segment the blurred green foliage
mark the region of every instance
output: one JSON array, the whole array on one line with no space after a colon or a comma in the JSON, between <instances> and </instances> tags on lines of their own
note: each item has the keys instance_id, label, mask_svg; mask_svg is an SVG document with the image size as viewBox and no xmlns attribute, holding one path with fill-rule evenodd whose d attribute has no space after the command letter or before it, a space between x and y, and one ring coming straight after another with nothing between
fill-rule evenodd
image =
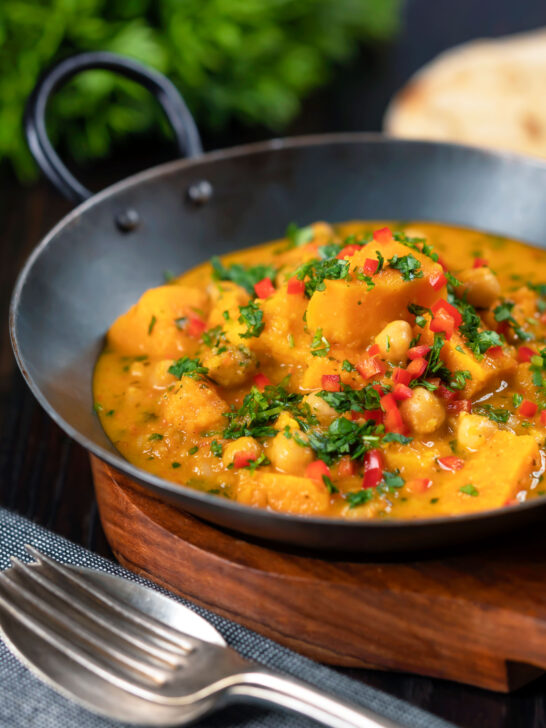
<instances>
[{"instance_id":1,"label":"blurred green foliage","mask_svg":"<svg viewBox=\"0 0 546 728\"><path fill-rule=\"evenodd\" d=\"M330 78L336 64L349 61L362 41L388 39L397 29L401 0L0 0L0 160L10 162L20 179L32 179L36 173L20 128L24 105L40 73L54 61L74 53L99 49L129 55L167 74L181 90L200 127L215 131L232 119L279 130L297 114L301 97ZM48 124L55 142L61 141L77 161L107 155L116 138L143 131L158 121L159 113L147 93L136 85L106 72L94 71L77 76L51 100Z\"/></svg>"}]
</instances>

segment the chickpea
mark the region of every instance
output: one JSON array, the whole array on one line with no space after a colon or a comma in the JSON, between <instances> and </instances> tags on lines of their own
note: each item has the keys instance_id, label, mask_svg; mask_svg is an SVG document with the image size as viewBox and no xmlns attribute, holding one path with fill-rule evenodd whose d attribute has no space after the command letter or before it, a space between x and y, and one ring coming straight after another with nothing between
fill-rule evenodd
<instances>
[{"instance_id":1,"label":"chickpea","mask_svg":"<svg viewBox=\"0 0 546 728\"><path fill-rule=\"evenodd\" d=\"M241 437L225 446L223 452L222 459L223 463L226 467L233 463L236 454L243 453L257 459L262 451L261 445L252 437Z\"/></svg>"},{"instance_id":2,"label":"chickpea","mask_svg":"<svg viewBox=\"0 0 546 728\"><path fill-rule=\"evenodd\" d=\"M285 473L297 475L302 475L306 467L313 460L313 453L311 448L298 444L294 438L287 435L283 428L272 440L267 451L267 454L273 466L278 470ZM289 428L291 433L295 433L300 430Z\"/></svg>"},{"instance_id":3,"label":"chickpea","mask_svg":"<svg viewBox=\"0 0 546 728\"><path fill-rule=\"evenodd\" d=\"M319 396L314 392L313 392L304 397L304 401L309 405L312 414L316 416L320 424L324 425L328 425L339 416L335 409L328 405L323 398Z\"/></svg>"},{"instance_id":4,"label":"chickpea","mask_svg":"<svg viewBox=\"0 0 546 728\"><path fill-rule=\"evenodd\" d=\"M403 320L395 320L386 325L380 333L375 338L375 343L379 346L380 355L384 358L393 363L402 363L406 361L408 351L412 337L412 329L409 323Z\"/></svg>"},{"instance_id":5,"label":"chickpea","mask_svg":"<svg viewBox=\"0 0 546 728\"><path fill-rule=\"evenodd\" d=\"M468 450L475 451L494 433L497 428L495 424L487 418L482 416L466 413L460 413L458 420L456 430L457 441L460 446Z\"/></svg>"},{"instance_id":6,"label":"chickpea","mask_svg":"<svg viewBox=\"0 0 546 728\"><path fill-rule=\"evenodd\" d=\"M403 401L400 405L400 412L405 423L410 427L412 431L418 434L430 434L439 428L445 420L446 414L443 404L434 394L423 387L416 387L413 391L413 396L409 399Z\"/></svg>"},{"instance_id":7,"label":"chickpea","mask_svg":"<svg viewBox=\"0 0 546 728\"><path fill-rule=\"evenodd\" d=\"M208 369L208 376L215 382L221 386L226 387L232 387L237 386L248 380L251 375L255 373L256 369L256 357L247 347L243 346L235 347L231 345L226 345L225 350L220 353L216 353L212 350L208 350L202 357L202 365Z\"/></svg>"},{"instance_id":8,"label":"chickpea","mask_svg":"<svg viewBox=\"0 0 546 728\"><path fill-rule=\"evenodd\" d=\"M481 308L487 308L500 296L501 290L500 284L497 278L488 266L479 268L473 268L464 270L457 274L457 278L463 285L456 287L455 290L457 296L461 297L465 296L467 301L474 306Z\"/></svg>"}]
</instances>

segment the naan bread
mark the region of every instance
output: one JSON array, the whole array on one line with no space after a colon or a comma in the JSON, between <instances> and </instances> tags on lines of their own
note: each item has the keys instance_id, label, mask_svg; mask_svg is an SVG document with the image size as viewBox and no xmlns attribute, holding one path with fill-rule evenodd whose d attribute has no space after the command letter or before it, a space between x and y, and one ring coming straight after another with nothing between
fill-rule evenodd
<instances>
[{"instance_id":1,"label":"naan bread","mask_svg":"<svg viewBox=\"0 0 546 728\"><path fill-rule=\"evenodd\" d=\"M384 121L384 129L389 134L400 137L450 141L508 150L546 157L546 28L541 30L497 39L473 41L446 51L417 73L389 104Z\"/></svg>"}]
</instances>

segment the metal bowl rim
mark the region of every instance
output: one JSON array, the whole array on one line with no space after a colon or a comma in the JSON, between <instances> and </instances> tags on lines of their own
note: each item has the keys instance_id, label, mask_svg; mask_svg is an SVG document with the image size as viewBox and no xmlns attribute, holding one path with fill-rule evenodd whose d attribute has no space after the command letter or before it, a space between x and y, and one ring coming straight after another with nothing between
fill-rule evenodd
<instances>
[{"instance_id":1,"label":"metal bowl rim","mask_svg":"<svg viewBox=\"0 0 546 728\"><path fill-rule=\"evenodd\" d=\"M59 221L34 248L17 277L9 306L9 326L12 348L19 368L33 395L56 424L70 437L92 454L138 482L151 484L155 489L178 495L182 489L186 496L207 505L218 506L218 500L216 496L160 478L132 464L121 456L106 450L92 442L60 416L28 373L17 342L17 315L20 298L29 274L35 262L56 236L74 220L94 206L124 190L186 168L198 168L201 164L285 149L336 144L358 144L365 143L446 148L487 158L499 159L526 166L542 168L546 173L546 160L511 152L493 150L462 144L390 137L380 133L356 132L330 133L272 139L208 152L196 157L175 160L151 167L112 184L78 205ZM466 514L428 518L354 521L347 519L297 515L255 508L224 499L221 508L242 516L252 515L254 519L292 523L296 521L322 527L343 527L351 530L418 529L424 526L437 526L493 519L510 512L497 508ZM518 511L532 509L544 505L539 498L518 504Z\"/></svg>"}]
</instances>

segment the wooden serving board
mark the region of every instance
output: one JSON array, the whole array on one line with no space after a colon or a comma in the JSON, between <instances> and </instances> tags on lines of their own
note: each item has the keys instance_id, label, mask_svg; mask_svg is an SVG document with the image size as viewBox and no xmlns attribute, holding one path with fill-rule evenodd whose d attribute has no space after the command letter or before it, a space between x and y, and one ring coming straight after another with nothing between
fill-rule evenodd
<instances>
[{"instance_id":1,"label":"wooden serving board","mask_svg":"<svg viewBox=\"0 0 546 728\"><path fill-rule=\"evenodd\" d=\"M499 691L509 691L539 676L546 667L546 551L543 533L511 534L502 543L426 560L403 562L351 560L345 556L328 558L265 547L219 529L160 501L98 459L91 457L97 496L104 531L115 555L122 564L185 597L319 661L339 666L370 667L407 672L449 679Z\"/></svg>"}]
</instances>

